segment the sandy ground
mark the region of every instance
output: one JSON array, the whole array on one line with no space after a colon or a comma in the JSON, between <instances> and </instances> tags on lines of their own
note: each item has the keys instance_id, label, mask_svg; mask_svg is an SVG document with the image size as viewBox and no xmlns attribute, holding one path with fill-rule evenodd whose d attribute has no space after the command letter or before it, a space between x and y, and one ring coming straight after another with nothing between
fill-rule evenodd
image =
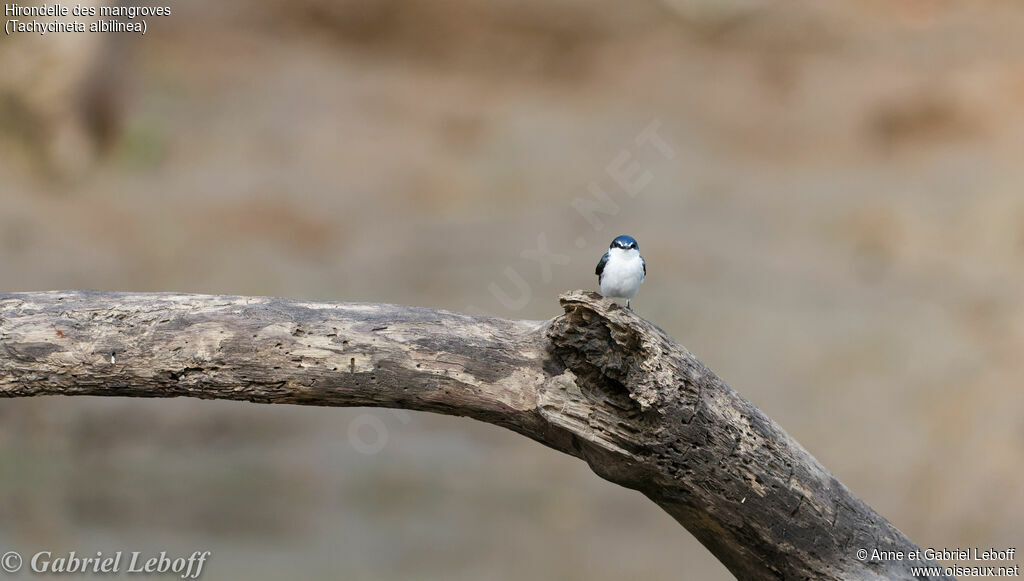
<instances>
[{"instance_id":1,"label":"sandy ground","mask_svg":"<svg viewBox=\"0 0 1024 581\"><path fill-rule=\"evenodd\" d=\"M245 294L404 303L535 320L555 316L559 291L594 287L593 266L615 234L635 235L650 271L633 307L683 343L790 432L850 487L923 547L1009 547L1024 539L1024 194L1024 8L1010 2L949 3L925 1L832 3L686 0L661 3L461 1L188 2L140 38L123 40L107 56L116 138L93 127L97 161L68 169L44 145L59 115L25 116L25 85L8 86L0 133L0 290L79 288ZM467 420L383 410L327 410L185 401L123 401L54 398L0 404L0 546L33 551L212 550L207 579L726 579L731 577L692 537L640 495L602 482L582 464L496 428ZM650 179L631 196L609 174L625 160ZM522 254L541 243L564 258L548 273ZM596 186L612 204L589 219L577 210ZM386 439L374 454L359 453L369 425L383 426ZM654 126L672 155L636 138ZM39 111L64 111L66 95Z\"/></svg>"}]
</instances>

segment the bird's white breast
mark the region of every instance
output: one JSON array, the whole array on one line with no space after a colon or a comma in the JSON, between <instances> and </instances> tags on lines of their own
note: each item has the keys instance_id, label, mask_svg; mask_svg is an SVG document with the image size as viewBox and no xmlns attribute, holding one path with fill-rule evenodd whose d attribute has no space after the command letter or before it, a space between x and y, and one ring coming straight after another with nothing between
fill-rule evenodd
<instances>
[{"instance_id":1,"label":"bird's white breast","mask_svg":"<svg viewBox=\"0 0 1024 581\"><path fill-rule=\"evenodd\" d=\"M634 249L625 250L613 247L609 252L609 257L602 272L600 283L601 294L607 297L617 297L632 299L636 294L644 278L644 267L638 251Z\"/></svg>"}]
</instances>

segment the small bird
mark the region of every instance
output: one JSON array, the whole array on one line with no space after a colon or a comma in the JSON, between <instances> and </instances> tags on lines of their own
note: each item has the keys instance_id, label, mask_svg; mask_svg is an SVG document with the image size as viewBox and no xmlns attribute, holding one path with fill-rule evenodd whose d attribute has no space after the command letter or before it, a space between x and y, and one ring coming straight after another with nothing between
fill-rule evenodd
<instances>
[{"instance_id":1,"label":"small bird","mask_svg":"<svg viewBox=\"0 0 1024 581\"><path fill-rule=\"evenodd\" d=\"M626 298L626 308L630 310L630 301L636 294L646 275L646 263L639 253L637 241L633 237L626 235L622 235L615 238L611 243L609 249L602 257L594 272L598 275L601 294L607 297Z\"/></svg>"}]
</instances>

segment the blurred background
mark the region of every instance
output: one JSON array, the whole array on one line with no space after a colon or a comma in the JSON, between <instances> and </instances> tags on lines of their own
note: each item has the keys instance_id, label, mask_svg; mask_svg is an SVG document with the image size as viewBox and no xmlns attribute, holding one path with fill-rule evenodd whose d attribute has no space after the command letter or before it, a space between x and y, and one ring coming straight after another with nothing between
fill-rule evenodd
<instances>
[{"instance_id":1,"label":"blurred background","mask_svg":"<svg viewBox=\"0 0 1024 581\"><path fill-rule=\"evenodd\" d=\"M1024 200L1024 5L1015 2L684 0L644 1L540 0L180 0L169 17L148 19L148 34L57 34L0 38L0 290L81 289L195 292L402 303L531 320L559 315L558 292L596 286L593 267L613 237L626 232L638 238L650 272L633 308L671 334L786 429L854 491L923 547L1011 548L1024 539ZM581 462L494 427L464 419L390 410L324 409L202 401L41 398L0 404L0 547L32 551L211 550L206 579L729 579L729 573L681 527L639 494L603 482Z\"/></svg>"}]
</instances>

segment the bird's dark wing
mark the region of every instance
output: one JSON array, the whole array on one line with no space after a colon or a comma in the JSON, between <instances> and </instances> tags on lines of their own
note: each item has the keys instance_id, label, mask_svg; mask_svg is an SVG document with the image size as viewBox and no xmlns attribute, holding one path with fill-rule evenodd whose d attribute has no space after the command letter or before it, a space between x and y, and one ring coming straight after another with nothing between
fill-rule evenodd
<instances>
[{"instance_id":1,"label":"bird's dark wing","mask_svg":"<svg viewBox=\"0 0 1024 581\"><path fill-rule=\"evenodd\" d=\"M599 277L599 282L606 264L609 258L609 254L610 253L606 252L601 259L597 265L595 270L595 274Z\"/></svg>"},{"instance_id":2,"label":"bird's dark wing","mask_svg":"<svg viewBox=\"0 0 1024 581\"><path fill-rule=\"evenodd\" d=\"M644 257L640 257L642 264L643 268L644 276L646 276L646 261L642 258Z\"/></svg>"}]
</instances>

